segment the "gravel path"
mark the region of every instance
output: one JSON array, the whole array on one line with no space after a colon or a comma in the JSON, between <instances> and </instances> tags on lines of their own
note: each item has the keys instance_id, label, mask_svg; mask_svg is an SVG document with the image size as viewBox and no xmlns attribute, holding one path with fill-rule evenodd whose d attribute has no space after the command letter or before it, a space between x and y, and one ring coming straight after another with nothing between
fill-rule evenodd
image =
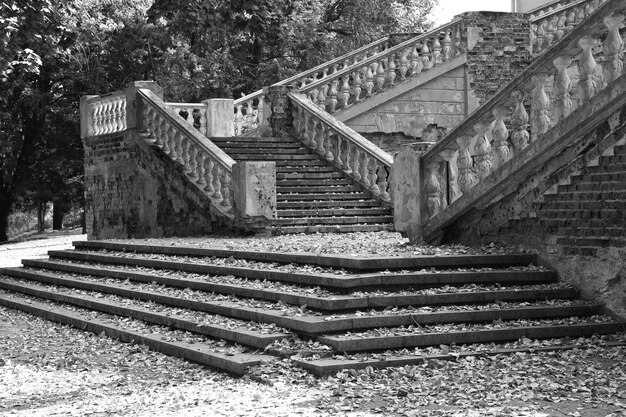
<instances>
[{"instance_id":1,"label":"gravel path","mask_svg":"<svg viewBox=\"0 0 626 417\"><path fill-rule=\"evenodd\" d=\"M12 267L21 266L21 259L31 259L46 258L49 250L61 250L72 249L72 241L87 240L87 234L76 233L81 229L74 230L57 232L51 232L35 235L32 239L14 243L9 243L0 245L0 267Z\"/></svg>"}]
</instances>

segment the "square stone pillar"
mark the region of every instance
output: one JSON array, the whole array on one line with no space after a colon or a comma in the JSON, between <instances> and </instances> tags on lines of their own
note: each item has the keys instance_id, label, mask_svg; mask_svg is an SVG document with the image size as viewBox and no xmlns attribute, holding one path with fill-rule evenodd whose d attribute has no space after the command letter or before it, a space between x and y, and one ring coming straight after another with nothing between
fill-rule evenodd
<instances>
[{"instance_id":1,"label":"square stone pillar","mask_svg":"<svg viewBox=\"0 0 626 417\"><path fill-rule=\"evenodd\" d=\"M244 161L236 163L233 167L234 205L236 218L246 223L276 219L277 215L276 192L276 165L274 161Z\"/></svg>"},{"instance_id":2,"label":"square stone pillar","mask_svg":"<svg viewBox=\"0 0 626 417\"><path fill-rule=\"evenodd\" d=\"M392 168L391 182L392 194L393 198L392 202L394 211L394 224L395 230L408 237L411 243L419 243L423 241L422 231L421 210L422 203L421 188L420 153L413 150L410 145L404 145L394 158L394 164Z\"/></svg>"},{"instance_id":3,"label":"square stone pillar","mask_svg":"<svg viewBox=\"0 0 626 417\"><path fill-rule=\"evenodd\" d=\"M231 99L221 99L209 99L202 102L206 104L207 126L207 131L206 136L210 138L213 137L231 137L235 136L234 125L234 101Z\"/></svg>"},{"instance_id":4,"label":"square stone pillar","mask_svg":"<svg viewBox=\"0 0 626 417\"><path fill-rule=\"evenodd\" d=\"M268 87L264 87L263 91L266 103L269 103L270 112L269 119L269 124L272 131L272 135L276 137L293 135L293 120L291 103L289 99L288 95L294 88L290 86L272 86Z\"/></svg>"}]
</instances>

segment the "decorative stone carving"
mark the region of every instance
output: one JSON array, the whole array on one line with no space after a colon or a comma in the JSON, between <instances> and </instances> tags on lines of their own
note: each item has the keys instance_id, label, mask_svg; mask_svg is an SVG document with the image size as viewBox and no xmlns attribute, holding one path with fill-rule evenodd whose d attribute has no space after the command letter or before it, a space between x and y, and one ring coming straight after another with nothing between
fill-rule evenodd
<instances>
[{"instance_id":1,"label":"decorative stone carving","mask_svg":"<svg viewBox=\"0 0 626 417\"><path fill-rule=\"evenodd\" d=\"M585 36L578 41L578 43L582 50L579 61L579 70L578 97L579 107L585 103L596 94L597 88L594 78L594 73L596 69L597 65L592 53L592 49L596 44L596 39L591 36Z\"/></svg>"},{"instance_id":2,"label":"decorative stone carving","mask_svg":"<svg viewBox=\"0 0 626 417\"><path fill-rule=\"evenodd\" d=\"M506 108L501 107L497 107L492 111L495 118L494 124L492 130L493 142L493 155L494 169L501 166L504 163L511 157L511 154L507 140L508 138L508 130L504 122L504 118L509 114Z\"/></svg>"},{"instance_id":3,"label":"decorative stone carving","mask_svg":"<svg viewBox=\"0 0 626 417\"><path fill-rule=\"evenodd\" d=\"M556 124L569 115L572 109L572 103L570 96L571 81L567 71L567 69L571 63L571 58L567 56L560 56L553 60L553 64L557 69L557 73L554 80L554 90L555 94L554 111L554 120Z\"/></svg>"},{"instance_id":4,"label":"decorative stone carving","mask_svg":"<svg viewBox=\"0 0 626 417\"><path fill-rule=\"evenodd\" d=\"M528 125L529 117L524 106L524 95L522 91L517 90L512 93L512 97L515 101L515 107L511 119L511 123L513 128L513 132L511 136L511 141L516 152L519 152L527 146L529 141Z\"/></svg>"},{"instance_id":5,"label":"decorative stone carving","mask_svg":"<svg viewBox=\"0 0 626 417\"><path fill-rule=\"evenodd\" d=\"M604 52L607 58L606 69L605 67L607 81L610 83L622 75L623 70L624 42L618 29L624 20L625 16L621 14L616 15L608 16L604 18L604 23L607 27L609 32L604 42L603 47Z\"/></svg>"},{"instance_id":6,"label":"decorative stone carving","mask_svg":"<svg viewBox=\"0 0 626 417\"><path fill-rule=\"evenodd\" d=\"M441 187L439 179L439 171L440 161L430 161L427 166L428 176L426 183L427 205L429 213L429 217L432 218L439 214L442 208L441 197Z\"/></svg>"},{"instance_id":7,"label":"decorative stone carving","mask_svg":"<svg viewBox=\"0 0 626 417\"><path fill-rule=\"evenodd\" d=\"M473 160L469 148L471 143L472 137L467 135L462 135L455 139L459 147L459 152L457 160L458 174L458 183L460 190L463 194L467 193L477 182L473 168Z\"/></svg>"},{"instance_id":8,"label":"decorative stone carving","mask_svg":"<svg viewBox=\"0 0 626 417\"><path fill-rule=\"evenodd\" d=\"M474 167L481 181L491 173L492 159L492 155L490 142L486 136L486 132L489 126L489 123L482 121L477 123L474 127L475 132L477 133L474 148L475 160Z\"/></svg>"},{"instance_id":9,"label":"decorative stone carving","mask_svg":"<svg viewBox=\"0 0 626 417\"><path fill-rule=\"evenodd\" d=\"M550 127L550 119L548 115L548 110L550 103L549 98L545 91L545 84L548 78L548 74L543 73L541 74L536 74L532 76L532 83L534 87L532 91L531 114L531 142L533 142L543 135Z\"/></svg>"}]
</instances>

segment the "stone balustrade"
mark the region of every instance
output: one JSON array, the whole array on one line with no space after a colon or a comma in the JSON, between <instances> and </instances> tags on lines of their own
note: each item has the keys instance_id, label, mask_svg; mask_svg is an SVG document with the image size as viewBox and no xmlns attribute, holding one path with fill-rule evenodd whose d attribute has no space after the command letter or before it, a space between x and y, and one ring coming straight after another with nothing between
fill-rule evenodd
<instances>
[{"instance_id":1,"label":"stone balustrade","mask_svg":"<svg viewBox=\"0 0 626 417\"><path fill-rule=\"evenodd\" d=\"M196 128L201 133L206 136L207 134L207 106L203 103L167 103L165 104L185 120Z\"/></svg>"},{"instance_id":2,"label":"stone balustrade","mask_svg":"<svg viewBox=\"0 0 626 417\"><path fill-rule=\"evenodd\" d=\"M597 10L600 5L608 0L564 0L543 6L529 12L531 23L531 41L532 51L534 55L538 55L544 52L551 46L561 39L587 17Z\"/></svg>"},{"instance_id":3,"label":"stone balustrade","mask_svg":"<svg viewBox=\"0 0 626 417\"><path fill-rule=\"evenodd\" d=\"M607 0L597 8L595 13L558 41L524 71L421 157L420 164L424 171L422 189L424 194L422 219L427 235L476 203L480 197L475 188L484 194L488 189L477 186L497 172L497 178L515 174L514 167L535 159L550 148L541 144L544 135L552 129L559 129L562 122L572 117L587 118L607 103L596 103L592 106L585 106L598 92L605 90L608 100L624 93L617 80L623 75L624 41L620 32L625 20L626 4L623 0ZM569 5L582 6L580 2L573 2ZM580 114L576 114L577 109L585 110ZM455 208L447 211L452 204Z\"/></svg>"},{"instance_id":4,"label":"stone balustrade","mask_svg":"<svg viewBox=\"0 0 626 417\"><path fill-rule=\"evenodd\" d=\"M291 85L302 87L333 74L340 70L355 65L372 56L384 50L388 45L389 37L384 37L362 47L303 72L275 83L274 86ZM239 136L259 127L264 121L263 105L264 101L263 91L260 90L244 96L234 101L235 111L235 134Z\"/></svg>"},{"instance_id":5,"label":"stone balustrade","mask_svg":"<svg viewBox=\"0 0 626 417\"><path fill-rule=\"evenodd\" d=\"M87 96L81 103L81 137L96 136L120 132L127 129L126 110L126 96L124 90L101 96Z\"/></svg>"},{"instance_id":6,"label":"stone balustrade","mask_svg":"<svg viewBox=\"0 0 626 417\"><path fill-rule=\"evenodd\" d=\"M391 202L390 185L391 167L393 163L393 159L391 155L374 145L359 134L322 110L302 93L292 93L288 95L291 100L293 111L293 124L296 137L300 140L309 148L313 150L361 184L380 200L387 203Z\"/></svg>"},{"instance_id":7,"label":"stone balustrade","mask_svg":"<svg viewBox=\"0 0 626 417\"><path fill-rule=\"evenodd\" d=\"M463 53L462 38L462 19L457 19L436 29L408 40L392 47L352 65L348 66L325 77L304 86L299 86L301 92L305 94L321 109L333 114L340 110L345 109L358 102L402 82L408 78L436 67Z\"/></svg>"},{"instance_id":8,"label":"stone balustrade","mask_svg":"<svg viewBox=\"0 0 626 417\"><path fill-rule=\"evenodd\" d=\"M233 200L232 167L236 162L198 131L187 124L179 114L179 107L170 108L163 103L161 99L148 89L139 89L137 93L138 107L141 111L141 126L136 127L145 140L159 148L174 161L181 165L186 176L210 198L216 208L229 216L233 217Z\"/></svg>"}]
</instances>

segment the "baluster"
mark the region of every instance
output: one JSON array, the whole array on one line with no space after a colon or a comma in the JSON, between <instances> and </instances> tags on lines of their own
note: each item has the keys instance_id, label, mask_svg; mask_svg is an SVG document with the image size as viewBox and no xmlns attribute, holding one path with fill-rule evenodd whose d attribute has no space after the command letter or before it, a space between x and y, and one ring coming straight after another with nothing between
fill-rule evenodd
<instances>
[{"instance_id":1,"label":"baluster","mask_svg":"<svg viewBox=\"0 0 626 417\"><path fill-rule=\"evenodd\" d=\"M314 134L314 141L316 144L315 148L318 153L323 156L325 155L326 151L324 147L324 139L323 132L325 128L325 126L320 122L316 121L315 125Z\"/></svg>"},{"instance_id":2,"label":"baluster","mask_svg":"<svg viewBox=\"0 0 626 417\"><path fill-rule=\"evenodd\" d=\"M245 123L244 127L246 132L251 130L255 128L255 121L256 115L253 107L253 103L251 99L250 101L246 102L246 112Z\"/></svg>"},{"instance_id":3,"label":"baluster","mask_svg":"<svg viewBox=\"0 0 626 417\"><path fill-rule=\"evenodd\" d=\"M566 23L566 32L569 32L573 30L576 26L576 11L575 9L571 9L567 14Z\"/></svg>"},{"instance_id":4,"label":"baluster","mask_svg":"<svg viewBox=\"0 0 626 417\"><path fill-rule=\"evenodd\" d=\"M389 176L389 172L386 166L379 163L377 173L378 183L377 183L380 196L383 200L383 201L387 202L391 201L391 197L388 190L389 186L389 182L388 180Z\"/></svg>"},{"instance_id":5,"label":"baluster","mask_svg":"<svg viewBox=\"0 0 626 417\"><path fill-rule=\"evenodd\" d=\"M482 121L474 125L474 129L477 133L476 140L474 147L475 161L475 168L479 178L481 180L485 179L491 172L492 161L491 146L489 140L486 136L486 132L489 126L489 123Z\"/></svg>"},{"instance_id":6,"label":"baluster","mask_svg":"<svg viewBox=\"0 0 626 417\"><path fill-rule=\"evenodd\" d=\"M102 130L104 134L108 134L111 130L111 126L109 122L109 116L110 104L109 100L105 99L102 104L101 107L102 108L101 119Z\"/></svg>"},{"instance_id":7,"label":"baluster","mask_svg":"<svg viewBox=\"0 0 626 417\"><path fill-rule=\"evenodd\" d=\"M567 69L571 62L571 57L565 56L560 56L553 60L553 65L557 68L557 73L554 80L554 90L555 94L554 111L554 124L558 124L563 119L569 115L571 111L572 103L569 92L571 87L571 81L567 71Z\"/></svg>"},{"instance_id":8,"label":"baluster","mask_svg":"<svg viewBox=\"0 0 626 417\"><path fill-rule=\"evenodd\" d=\"M532 76L532 82L534 86L532 91L531 114L531 136L530 141L533 142L545 133L550 127L550 119L548 113L550 102L549 98L545 91L545 84L548 78L548 74L542 73L544 74L537 74Z\"/></svg>"},{"instance_id":9,"label":"baluster","mask_svg":"<svg viewBox=\"0 0 626 417\"><path fill-rule=\"evenodd\" d=\"M607 62L605 70L607 82L612 82L622 75L623 67L624 42L619 32L619 28L625 17L621 14L615 15L604 17L604 23L608 29L608 34L604 42L603 47L604 54L607 58Z\"/></svg>"},{"instance_id":10,"label":"baluster","mask_svg":"<svg viewBox=\"0 0 626 417\"><path fill-rule=\"evenodd\" d=\"M171 155L172 151L170 145L174 131L173 127L170 125L167 129L164 135L164 137L162 151L171 158L173 159Z\"/></svg>"},{"instance_id":11,"label":"baluster","mask_svg":"<svg viewBox=\"0 0 626 417\"><path fill-rule=\"evenodd\" d=\"M334 65L333 63L331 74L333 74L337 72L338 70L338 65L336 62Z\"/></svg>"},{"instance_id":12,"label":"baluster","mask_svg":"<svg viewBox=\"0 0 626 417\"><path fill-rule=\"evenodd\" d=\"M243 105L239 104L235 106L236 108L235 117L234 115L235 134L236 136L240 136L243 132L244 122L244 116L242 112L242 106Z\"/></svg>"},{"instance_id":13,"label":"baluster","mask_svg":"<svg viewBox=\"0 0 626 417\"><path fill-rule=\"evenodd\" d=\"M406 79L406 75L408 71L410 66L410 62L408 58L408 56L411 52L411 48L406 48L402 53L400 57L400 63L399 68L400 78L402 82Z\"/></svg>"},{"instance_id":14,"label":"baluster","mask_svg":"<svg viewBox=\"0 0 626 417\"><path fill-rule=\"evenodd\" d=\"M190 145L189 140L187 137L183 136L182 139L181 144L182 148L183 172L187 175L189 175L191 171L190 169L190 165L189 160L190 159L189 150Z\"/></svg>"},{"instance_id":15,"label":"baluster","mask_svg":"<svg viewBox=\"0 0 626 417\"><path fill-rule=\"evenodd\" d=\"M206 136L207 132L207 110L206 106L200 109L199 110L199 130L202 135Z\"/></svg>"},{"instance_id":16,"label":"baluster","mask_svg":"<svg viewBox=\"0 0 626 417\"><path fill-rule=\"evenodd\" d=\"M327 100L326 93L328 90L329 86L328 85L324 85L320 87L320 90L317 99L318 100L317 104L319 108L325 111L326 109L326 102Z\"/></svg>"},{"instance_id":17,"label":"baluster","mask_svg":"<svg viewBox=\"0 0 626 417\"><path fill-rule=\"evenodd\" d=\"M319 94L319 90L317 89L313 89L308 92L309 99L315 104L317 104L317 99Z\"/></svg>"},{"instance_id":18,"label":"baluster","mask_svg":"<svg viewBox=\"0 0 626 417\"><path fill-rule=\"evenodd\" d=\"M354 96L355 103L360 101L360 97L362 90L361 83L362 83L361 79L361 75L359 70L358 70L353 73L353 87L352 91Z\"/></svg>"},{"instance_id":19,"label":"baluster","mask_svg":"<svg viewBox=\"0 0 626 417\"><path fill-rule=\"evenodd\" d=\"M434 37L434 41L432 45L433 46L432 59L433 66L442 64L442 56L441 58L442 51L442 47L439 39L439 35L437 33Z\"/></svg>"},{"instance_id":20,"label":"baluster","mask_svg":"<svg viewBox=\"0 0 626 417\"><path fill-rule=\"evenodd\" d=\"M361 178L361 182L367 189L371 187L368 168L369 162L369 154L365 151L361 151L360 154L359 167L359 171Z\"/></svg>"},{"instance_id":21,"label":"baluster","mask_svg":"<svg viewBox=\"0 0 626 417\"><path fill-rule=\"evenodd\" d=\"M330 89L329 92L329 112L330 114L334 114L336 110L337 101L338 87L338 80L334 79L331 83Z\"/></svg>"},{"instance_id":22,"label":"baluster","mask_svg":"<svg viewBox=\"0 0 626 417\"><path fill-rule=\"evenodd\" d=\"M343 168L342 153L341 145L342 141L341 136L336 134L331 131L330 134L330 139L332 142L332 159L335 163L335 165L341 169Z\"/></svg>"},{"instance_id":23,"label":"baluster","mask_svg":"<svg viewBox=\"0 0 626 417\"><path fill-rule=\"evenodd\" d=\"M144 103L142 107L142 125L143 129L142 134L146 139L150 137L152 131L151 126L151 120L153 111L151 107Z\"/></svg>"},{"instance_id":24,"label":"baluster","mask_svg":"<svg viewBox=\"0 0 626 417\"><path fill-rule=\"evenodd\" d=\"M159 116L157 117L155 121L154 128L154 143L157 147L161 148L163 144L162 139L163 130L163 126L164 120Z\"/></svg>"},{"instance_id":25,"label":"baluster","mask_svg":"<svg viewBox=\"0 0 626 417\"><path fill-rule=\"evenodd\" d=\"M396 73L395 54L391 54L386 62L388 62L387 71L387 77L389 80L389 85L392 86L395 84L395 80L397 75Z\"/></svg>"},{"instance_id":26,"label":"baluster","mask_svg":"<svg viewBox=\"0 0 626 417\"><path fill-rule=\"evenodd\" d=\"M411 75L420 74L423 68L423 64L420 56L417 50L417 46L414 46L411 53L410 67L411 69Z\"/></svg>"},{"instance_id":27,"label":"baluster","mask_svg":"<svg viewBox=\"0 0 626 417\"><path fill-rule=\"evenodd\" d=\"M307 145L313 149L316 149L317 147L316 137L317 119L311 115L307 113L306 115L307 121L307 127L306 131L308 142L307 140Z\"/></svg>"},{"instance_id":28,"label":"baluster","mask_svg":"<svg viewBox=\"0 0 626 417\"><path fill-rule=\"evenodd\" d=\"M547 33L547 23L545 20L540 22L537 26L537 32L536 43L535 47L537 52L544 50L547 44L546 31ZM533 48L533 51L535 51L535 48Z\"/></svg>"},{"instance_id":29,"label":"baluster","mask_svg":"<svg viewBox=\"0 0 626 417\"><path fill-rule=\"evenodd\" d=\"M493 154L494 170L496 169L506 162L510 157L510 149L507 141L509 132L504 122L504 117L507 117L508 111L504 108L499 106L493 109L493 113L495 120L492 130L493 142L493 148L492 150Z\"/></svg>"},{"instance_id":30,"label":"baluster","mask_svg":"<svg viewBox=\"0 0 626 417\"><path fill-rule=\"evenodd\" d=\"M187 174L193 182L198 179L196 170L197 166L197 159L196 161L198 151L197 146L193 141L189 139L188 142L189 146L188 151L188 170Z\"/></svg>"},{"instance_id":31,"label":"baluster","mask_svg":"<svg viewBox=\"0 0 626 417\"><path fill-rule=\"evenodd\" d=\"M367 166L368 177L369 187L370 191L376 196L380 196L381 192L378 185L377 170L378 166L378 162L375 158L368 155L369 156Z\"/></svg>"},{"instance_id":32,"label":"baluster","mask_svg":"<svg viewBox=\"0 0 626 417\"><path fill-rule=\"evenodd\" d=\"M597 65L592 53L592 49L596 43L596 39L591 36L585 36L578 41L578 43L582 50L579 61L579 72L578 95L578 101L579 107L583 105L595 95L597 90L596 84L594 78L594 73Z\"/></svg>"},{"instance_id":33,"label":"baluster","mask_svg":"<svg viewBox=\"0 0 626 417\"><path fill-rule=\"evenodd\" d=\"M461 25L457 23L456 27L455 38L455 56L460 56L464 51L463 45L462 42L461 29Z\"/></svg>"},{"instance_id":34,"label":"baluster","mask_svg":"<svg viewBox=\"0 0 626 417\"><path fill-rule=\"evenodd\" d=\"M584 7L580 6L579 5L576 9L576 15L575 22L575 26L578 26L585 18L585 12Z\"/></svg>"},{"instance_id":35,"label":"baluster","mask_svg":"<svg viewBox=\"0 0 626 417\"><path fill-rule=\"evenodd\" d=\"M443 41L442 58L442 62L446 62L450 60L452 56L452 42L450 34L450 31L446 31L445 34Z\"/></svg>"},{"instance_id":36,"label":"baluster","mask_svg":"<svg viewBox=\"0 0 626 417\"><path fill-rule=\"evenodd\" d=\"M331 147L332 149L331 136L332 131L329 127L325 126L324 125L322 131L321 135L323 140L323 147L325 151L323 155L326 160L331 162L334 160L334 156Z\"/></svg>"},{"instance_id":37,"label":"baluster","mask_svg":"<svg viewBox=\"0 0 626 417\"><path fill-rule=\"evenodd\" d=\"M373 89L374 85L374 73L371 67L375 65L375 63L372 64L365 67L365 79L366 97L370 97L372 94Z\"/></svg>"},{"instance_id":38,"label":"baluster","mask_svg":"<svg viewBox=\"0 0 626 417\"><path fill-rule=\"evenodd\" d=\"M218 203L222 201L224 197L222 193L222 186L221 181L222 169L218 163L214 163L212 174L213 186L213 197Z\"/></svg>"},{"instance_id":39,"label":"baluster","mask_svg":"<svg viewBox=\"0 0 626 417\"><path fill-rule=\"evenodd\" d=\"M529 117L524 106L524 95L522 91L517 90L512 93L512 97L516 102L515 108L511 117L511 123L513 128L513 132L511 136L511 140L515 151L519 152L527 146L529 140L528 125Z\"/></svg>"},{"instance_id":40,"label":"baluster","mask_svg":"<svg viewBox=\"0 0 626 417\"><path fill-rule=\"evenodd\" d=\"M451 149L448 149L443 151L439 155L445 162L447 167L449 191L449 203L452 203L462 195L459 185L458 180L458 161L459 151Z\"/></svg>"},{"instance_id":41,"label":"baluster","mask_svg":"<svg viewBox=\"0 0 626 417\"><path fill-rule=\"evenodd\" d=\"M472 139L472 137L468 135L461 135L456 140L456 142L459 146L459 154L457 159L458 175L458 184L460 189L463 194L467 193L477 182L473 170L473 161L469 149Z\"/></svg>"},{"instance_id":42,"label":"baluster","mask_svg":"<svg viewBox=\"0 0 626 417\"><path fill-rule=\"evenodd\" d=\"M258 102L257 107L257 120L258 126L259 126L263 125L264 121L264 97L265 96L261 95Z\"/></svg>"},{"instance_id":43,"label":"baluster","mask_svg":"<svg viewBox=\"0 0 626 417\"><path fill-rule=\"evenodd\" d=\"M96 104L91 104L90 106L92 125L93 123L93 135L96 136L100 134L99 113L100 106L97 102ZM143 106L144 108L144 120L146 120L146 116L147 114L146 110L149 106ZM144 127L146 125L145 121L144 123Z\"/></svg>"},{"instance_id":44,"label":"baluster","mask_svg":"<svg viewBox=\"0 0 626 417\"><path fill-rule=\"evenodd\" d=\"M175 143L174 143L176 150L175 149L176 157L176 162L182 165L184 165L184 158L183 151L184 153L183 144L183 137L181 133L177 130L174 136Z\"/></svg>"},{"instance_id":45,"label":"baluster","mask_svg":"<svg viewBox=\"0 0 626 417\"><path fill-rule=\"evenodd\" d=\"M431 218L435 217L440 212L442 207L441 198L441 186L439 180L440 161L436 160L432 160L427 164L428 178L425 185L427 197L427 205L430 217Z\"/></svg>"},{"instance_id":46,"label":"baluster","mask_svg":"<svg viewBox=\"0 0 626 417\"><path fill-rule=\"evenodd\" d=\"M221 183L222 187L221 192L223 199L220 204L225 208L227 212L230 212L232 208L232 197L231 182L231 178L230 174L226 170L222 170Z\"/></svg>"},{"instance_id":47,"label":"baluster","mask_svg":"<svg viewBox=\"0 0 626 417\"><path fill-rule=\"evenodd\" d=\"M546 35L547 45L551 45L555 42L558 22L558 16L554 15L553 15L548 22L546 31Z\"/></svg>"},{"instance_id":48,"label":"baluster","mask_svg":"<svg viewBox=\"0 0 626 417\"><path fill-rule=\"evenodd\" d=\"M203 150L198 150L196 158L196 184L203 189L206 185L205 176L205 160L207 155Z\"/></svg>"},{"instance_id":49,"label":"baluster","mask_svg":"<svg viewBox=\"0 0 626 417\"><path fill-rule=\"evenodd\" d=\"M375 63L377 64L376 69L376 90L380 92L383 88L385 81L385 70L383 66L383 62L382 60Z\"/></svg>"},{"instance_id":50,"label":"baluster","mask_svg":"<svg viewBox=\"0 0 626 417\"><path fill-rule=\"evenodd\" d=\"M360 150L358 146L351 144L352 150L352 159L351 157L352 162L351 166L352 170L352 174L353 178L357 181L361 180L360 168L360 164L359 160L360 156Z\"/></svg>"},{"instance_id":51,"label":"baluster","mask_svg":"<svg viewBox=\"0 0 626 417\"><path fill-rule=\"evenodd\" d=\"M557 23L557 27L555 35L556 40L558 41L562 39L565 36L566 32L567 17L566 13L561 13L558 18Z\"/></svg>"},{"instance_id":52,"label":"baluster","mask_svg":"<svg viewBox=\"0 0 626 417\"><path fill-rule=\"evenodd\" d=\"M215 163L213 161L210 156L205 159L204 164L204 171L206 187L204 188L208 195L212 197L216 192L213 185L213 171Z\"/></svg>"},{"instance_id":53,"label":"baluster","mask_svg":"<svg viewBox=\"0 0 626 417\"><path fill-rule=\"evenodd\" d=\"M350 99L350 94L349 75L347 74L341 78L342 82L341 91L341 95L342 107L345 108L347 107Z\"/></svg>"},{"instance_id":54,"label":"baluster","mask_svg":"<svg viewBox=\"0 0 626 417\"><path fill-rule=\"evenodd\" d=\"M350 142L346 139L341 140L341 163L343 171L348 174L351 174L352 172L350 161L350 155L351 149Z\"/></svg>"},{"instance_id":55,"label":"baluster","mask_svg":"<svg viewBox=\"0 0 626 417\"><path fill-rule=\"evenodd\" d=\"M433 66L433 62L430 60L429 55L430 51L427 45L427 42L425 38L421 51L420 50L421 55L422 65L423 69L427 70L431 68Z\"/></svg>"},{"instance_id":56,"label":"baluster","mask_svg":"<svg viewBox=\"0 0 626 417\"><path fill-rule=\"evenodd\" d=\"M115 132L119 131L121 125L120 121L121 115L121 100L118 99L113 102L113 115L112 113L113 118L112 122L114 127L113 128Z\"/></svg>"}]
</instances>

